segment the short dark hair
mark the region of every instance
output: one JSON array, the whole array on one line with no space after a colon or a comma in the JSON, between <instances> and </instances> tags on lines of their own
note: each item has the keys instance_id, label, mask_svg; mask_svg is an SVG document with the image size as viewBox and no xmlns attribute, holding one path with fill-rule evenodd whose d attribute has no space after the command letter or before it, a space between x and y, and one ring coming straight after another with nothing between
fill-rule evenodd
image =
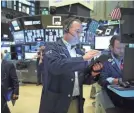
<instances>
[{"instance_id":1,"label":"short dark hair","mask_svg":"<svg viewBox=\"0 0 134 113\"><path fill-rule=\"evenodd\" d=\"M63 25L64 29L70 28L70 27L74 21L81 23L81 21L75 17L69 17L71 18L67 18L67 19L63 21Z\"/></svg>"},{"instance_id":2,"label":"short dark hair","mask_svg":"<svg viewBox=\"0 0 134 113\"><path fill-rule=\"evenodd\" d=\"M119 35L115 35L111 38L110 42L110 46L113 47L114 47L115 40L121 41L120 40L120 36Z\"/></svg>"}]
</instances>

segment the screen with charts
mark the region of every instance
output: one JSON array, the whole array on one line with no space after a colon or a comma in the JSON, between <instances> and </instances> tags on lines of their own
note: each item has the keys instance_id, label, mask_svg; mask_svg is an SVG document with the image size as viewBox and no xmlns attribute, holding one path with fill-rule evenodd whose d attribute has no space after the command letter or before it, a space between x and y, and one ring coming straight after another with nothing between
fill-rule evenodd
<instances>
[{"instance_id":1,"label":"screen with charts","mask_svg":"<svg viewBox=\"0 0 134 113\"><path fill-rule=\"evenodd\" d=\"M108 49L109 48L110 40L112 37L113 36L96 36L95 39L95 49Z\"/></svg>"},{"instance_id":2,"label":"screen with charts","mask_svg":"<svg viewBox=\"0 0 134 113\"><path fill-rule=\"evenodd\" d=\"M89 41L88 40L86 36L88 35L86 35L87 31L87 23L84 23L83 21L82 26L82 31L81 35L80 40L81 43L85 43Z\"/></svg>"},{"instance_id":3,"label":"screen with charts","mask_svg":"<svg viewBox=\"0 0 134 113\"><path fill-rule=\"evenodd\" d=\"M31 42L44 41L44 30L42 29L39 29L35 30L25 30L25 41L27 42Z\"/></svg>"},{"instance_id":4,"label":"screen with charts","mask_svg":"<svg viewBox=\"0 0 134 113\"><path fill-rule=\"evenodd\" d=\"M62 38L63 36L63 29L58 28L60 29L52 28L47 28L49 29L45 29L45 42L56 42L57 40Z\"/></svg>"},{"instance_id":5,"label":"screen with charts","mask_svg":"<svg viewBox=\"0 0 134 113\"><path fill-rule=\"evenodd\" d=\"M15 42L15 44L24 44L25 42L24 35L24 31L15 31L17 32L12 32L13 37Z\"/></svg>"},{"instance_id":6,"label":"screen with charts","mask_svg":"<svg viewBox=\"0 0 134 113\"><path fill-rule=\"evenodd\" d=\"M27 52L31 53L29 52L33 53L38 51L39 50L40 42L38 42L35 44L24 45L24 52L29 53Z\"/></svg>"}]
</instances>

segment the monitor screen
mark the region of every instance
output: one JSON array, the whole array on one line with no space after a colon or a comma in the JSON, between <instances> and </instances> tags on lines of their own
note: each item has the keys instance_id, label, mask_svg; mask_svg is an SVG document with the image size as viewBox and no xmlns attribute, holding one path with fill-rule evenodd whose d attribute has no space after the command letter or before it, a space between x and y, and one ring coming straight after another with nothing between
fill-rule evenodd
<instances>
[{"instance_id":1,"label":"monitor screen","mask_svg":"<svg viewBox=\"0 0 134 113\"><path fill-rule=\"evenodd\" d=\"M1 47L1 51L4 52L6 50L9 52L11 52L10 47Z\"/></svg>"},{"instance_id":2,"label":"monitor screen","mask_svg":"<svg viewBox=\"0 0 134 113\"><path fill-rule=\"evenodd\" d=\"M45 42L53 42L57 41L57 40L62 38L63 36L63 29L49 28L50 29L46 29L45 32Z\"/></svg>"},{"instance_id":3,"label":"monitor screen","mask_svg":"<svg viewBox=\"0 0 134 113\"><path fill-rule=\"evenodd\" d=\"M23 58L22 47L23 46L16 46L15 48L17 55L17 59L20 60Z\"/></svg>"},{"instance_id":4,"label":"monitor screen","mask_svg":"<svg viewBox=\"0 0 134 113\"><path fill-rule=\"evenodd\" d=\"M84 23L83 21L82 26L82 31L80 39L80 42L83 43L89 42L87 38L87 34L86 36L87 32L87 23Z\"/></svg>"},{"instance_id":5,"label":"monitor screen","mask_svg":"<svg viewBox=\"0 0 134 113\"><path fill-rule=\"evenodd\" d=\"M39 29L35 30L25 30L25 41L27 42L31 42L44 41L44 30L42 29Z\"/></svg>"},{"instance_id":6,"label":"monitor screen","mask_svg":"<svg viewBox=\"0 0 134 113\"><path fill-rule=\"evenodd\" d=\"M19 31L15 32L12 32L14 40L16 44L21 44L25 43L24 36L24 31Z\"/></svg>"},{"instance_id":7,"label":"monitor screen","mask_svg":"<svg viewBox=\"0 0 134 113\"><path fill-rule=\"evenodd\" d=\"M41 16L29 16L27 17L23 17L22 21L23 19L24 29L29 30L42 29L42 25Z\"/></svg>"},{"instance_id":8,"label":"monitor screen","mask_svg":"<svg viewBox=\"0 0 134 113\"><path fill-rule=\"evenodd\" d=\"M25 53L26 52L30 52L30 45L25 45L24 48Z\"/></svg>"},{"instance_id":9,"label":"monitor screen","mask_svg":"<svg viewBox=\"0 0 134 113\"><path fill-rule=\"evenodd\" d=\"M33 59L36 54L37 56L37 53L25 53L25 59Z\"/></svg>"},{"instance_id":10,"label":"monitor screen","mask_svg":"<svg viewBox=\"0 0 134 113\"><path fill-rule=\"evenodd\" d=\"M32 46L31 47L31 52L37 52L37 48L38 49L36 45Z\"/></svg>"},{"instance_id":11,"label":"monitor screen","mask_svg":"<svg viewBox=\"0 0 134 113\"><path fill-rule=\"evenodd\" d=\"M13 26L15 31L20 30L20 27L18 22L16 21L18 20L15 20L11 22Z\"/></svg>"},{"instance_id":12,"label":"monitor screen","mask_svg":"<svg viewBox=\"0 0 134 113\"><path fill-rule=\"evenodd\" d=\"M96 36L95 39L95 49L108 49L109 48L110 40L112 37L113 36Z\"/></svg>"}]
</instances>

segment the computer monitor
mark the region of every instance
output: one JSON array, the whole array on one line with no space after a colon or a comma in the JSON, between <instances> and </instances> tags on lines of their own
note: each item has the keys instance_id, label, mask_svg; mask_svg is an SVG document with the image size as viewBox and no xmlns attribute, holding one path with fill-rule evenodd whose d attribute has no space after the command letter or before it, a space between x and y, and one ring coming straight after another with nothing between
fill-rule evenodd
<instances>
[{"instance_id":1,"label":"computer monitor","mask_svg":"<svg viewBox=\"0 0 134 113\"><path fill-rule=\"evenodd\" d=\"M126 47L125 50L124 62L123 75L123 81L134 81L134 48L132 48Z\"/></svg>"},{"instance_id":2,"label":"computer monitor","mask_svg":"<svg viewBox=\"0 0 134 113\"><path fill-rule=\"evenodd\" d=\"M45 42L55 42L59 39L63 37L63 29L57 28L49 28L45 30Z\"/></svg>"},{"instance_id":3,"label":"computer monitor","mask_svg":"<svg viewBox=\"0 0 134 113\"><path fill-rule=\"evenodd\" d=\"M25 59L33 59L36 54L37 56L37 53L25 53Z\"/></svg>"},{"instance_id":4,"label":"computer monitor","mask_svg":"<svg viewBox=\"0 0 134 113\"><path fill-rule=\"evenodd\" d=\"M13 34L13 37L16 44L24 44L25 42L24 35L24 31L19 31L11 33Z\"/></svg>"},{"instance_id":5,"label":"computer monitor","mask_svg":"<svg viewBox=\"0 0 134 113\"><path fill-rule=\"evenodd\" d=\"M1 51L4 52L6 49L9 53L10 51L10 47L1 47Z\"/></svg>"},{"instance_id":6,"label":"computer monitor","mask_svg":"<svg viewBox=\"0 0 134 113\"><path fill-rule=\"evenodd\" d=\"M44 30L42 29L37 29L35 30L25 30L25 39L26 43L29 42L33 42L44 41Z\"/></svg>"},{"instance_id":7,"label":"computer monitor","mask_svg":"<svg viewBox=\"0 0 134 113\"><path fill-rule=\"evenodd\" d=\"M110 39L111 41L112 36L96 36L95 39L95 49L102 50L104 49L108 49L110 44Z\"/></svg>"}]
</instances>

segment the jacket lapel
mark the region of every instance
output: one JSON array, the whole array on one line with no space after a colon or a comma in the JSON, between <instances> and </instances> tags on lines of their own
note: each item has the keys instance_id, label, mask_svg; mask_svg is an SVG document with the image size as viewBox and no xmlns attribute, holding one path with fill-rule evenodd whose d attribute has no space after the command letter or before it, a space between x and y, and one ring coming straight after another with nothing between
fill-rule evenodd
<instances>
[{"instance_id":1,"label":"jacket lapel","mask_svg":"<svg viewBox=\"0 0 134 113\"><path fill-rule=\"evenodd\" d=\"M68 50L66 46L63 42L61 38L57 43L58 43L58 45L62 46L62 50L65 54L67 57L71 57Z\"/></svg>"}]
</instances>

